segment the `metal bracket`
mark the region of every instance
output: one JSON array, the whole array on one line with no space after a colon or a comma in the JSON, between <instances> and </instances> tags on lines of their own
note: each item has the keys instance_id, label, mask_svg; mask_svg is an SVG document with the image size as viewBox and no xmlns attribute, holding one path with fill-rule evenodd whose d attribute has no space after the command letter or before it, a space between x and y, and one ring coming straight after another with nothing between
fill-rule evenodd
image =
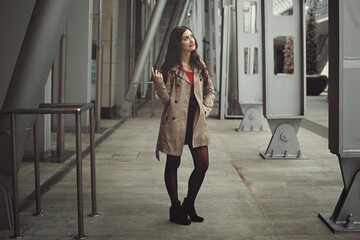
<instances>
[{"instance_id":1,"label":"metal bracket","mask_svg":"<svg viewBox=\"0 0 360 240\"><path fill-rule=\"evenodd\" d=\"M295 128L296 127L288 123L282 123L278 125L273 133L271 140L265 153L259 153L265 159L282 159L301 158L302 156Z\"/></svg>"},{"instance_id":2,"label":"metal bracket","mask_svg":"<svg viewBox=\"0 0 360 240\"><path fill-rule=\"evenodd\" d=\"M359 201L360 191L360 158L348 158L346 159L339 157L339 161L341 168L344 183L344 187L334 211L333 214L327 213L319 213L319 216L324 222L334 233L349 232L360 232L360 209L358 205Z\"/></svg>"},{"instance_id":3,"label":"metal bracket","mask_svg":"<svg viewBox=\"0 0 360 240\"><path fill-rule=\"evenodd\" d=\"M132 112L132 108L133 102L126 99L125 99L122 104L121 106L120 115L122 117L131 117L133 113Z\"/></svg>"},{"instance_id":4,"label":"metal bracket","mask_svg":"<svg viewBox=\"0 0 360 240\"><path fill-rule=\"evenodd\" d=\"M239 128L234 129L238 132L241 131L263 131L263 127L262 120L260 113L258 109L253 107L249 107L246 111L244 115L244 117L239 127Z\"/></svg>"}]
</instances>

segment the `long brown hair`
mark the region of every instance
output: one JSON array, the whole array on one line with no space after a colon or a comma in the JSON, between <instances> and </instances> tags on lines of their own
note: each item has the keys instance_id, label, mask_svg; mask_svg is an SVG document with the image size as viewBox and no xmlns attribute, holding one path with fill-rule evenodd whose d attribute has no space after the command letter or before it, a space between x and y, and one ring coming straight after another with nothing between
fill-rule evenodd
<instances>
[{"instance_id":1,"label":"long brown hair","mask_svg":"<svg viewBox=\"0 0 360 240\"><path fill-rule=\"evenodd\" d=\"M167 81L167 74L169 70L173 67L178 65L181 66L180 54L181 48L181 44L183 33L187 30L193 31L191 29L185 26L178 26L172 30L164 62L160 69L164 76L164 80ZM190 64L193 69L195 67L201 69L201 74L204 80L204 85L206 86L208 82L208 75L206 69L206 67L201 60L197 52L198 44L196 39L194 37L196 49L190 53Z\"/></svg>"}]
</instances>

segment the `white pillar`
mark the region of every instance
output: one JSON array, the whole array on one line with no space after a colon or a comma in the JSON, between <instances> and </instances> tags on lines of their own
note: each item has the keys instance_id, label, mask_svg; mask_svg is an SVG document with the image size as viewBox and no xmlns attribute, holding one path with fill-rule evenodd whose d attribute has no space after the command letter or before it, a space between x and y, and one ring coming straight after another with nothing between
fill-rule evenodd
<instances>
[{"instance_id":1,"label":"white pillar","mask_svg":"<svg viewBox=\"0 0 360 240\"><path fill-rule=\"evenodd\" d=\"M92 34L92 24L91 17L93 5L92 0L78 0L73 2L73 8L68 19L66 31L67 38L66 61L66 96L65 98L67 103L87 103L91 102L91 56ZM75 129L73 116L66 116L65 121L65 129L71 130ZM87 113L82 118L82 127L87 127L89 123L89 118Z\"/></svg>"}]
</instances>

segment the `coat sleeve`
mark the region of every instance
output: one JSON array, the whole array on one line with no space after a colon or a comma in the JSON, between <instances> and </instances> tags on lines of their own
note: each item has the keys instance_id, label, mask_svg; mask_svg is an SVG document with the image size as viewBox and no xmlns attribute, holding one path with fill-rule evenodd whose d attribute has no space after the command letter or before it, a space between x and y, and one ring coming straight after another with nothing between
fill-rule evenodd
<instances>
[{"instance_id":1,"label":"coat sleeve","mask_svg":"<svg viewBox=\"0 0 360 240\"><path fill-rule=\"evenodd\" d=\"M205 113L205 117L208 117L213 107L214 103L215 95L215 91L212 82L210 78L210 76L209 72L207 72L208 76L208 82L205 88L205 85L204 88L204 96L203 105Z\"/></svg>"},{"instance_id":2,"label":"coat sleeve","mask_svg":"<svg viewBox=\"0 0 360 240\"><path fill-rule=\"evenodd\" d=\"M166 80L166 83L162 82L163 83L154 83L155 87L155 89L159 98L164 105L168 104L170 100L170 98L172 87L173 81L172 76L169 71L167 82Z\"/></svg>"}]
</instances>

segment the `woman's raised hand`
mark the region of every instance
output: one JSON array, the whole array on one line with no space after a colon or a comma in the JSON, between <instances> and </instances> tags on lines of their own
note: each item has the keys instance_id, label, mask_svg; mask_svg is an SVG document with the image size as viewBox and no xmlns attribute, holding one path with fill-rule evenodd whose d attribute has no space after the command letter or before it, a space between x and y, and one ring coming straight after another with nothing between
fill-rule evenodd
<instances>
[{"instance_id":1,"label":"woman's raised hand","mask_svg":"<svg viewBox=\"0 0 360 240\"><path fill-rule=\"evenodd\" d=\"M153 77L155 83L162 83L163 81L163 75L157 70L154 71L154 69L152 66L152 70L151 68Z\"/></svg>"}]
</instances>

